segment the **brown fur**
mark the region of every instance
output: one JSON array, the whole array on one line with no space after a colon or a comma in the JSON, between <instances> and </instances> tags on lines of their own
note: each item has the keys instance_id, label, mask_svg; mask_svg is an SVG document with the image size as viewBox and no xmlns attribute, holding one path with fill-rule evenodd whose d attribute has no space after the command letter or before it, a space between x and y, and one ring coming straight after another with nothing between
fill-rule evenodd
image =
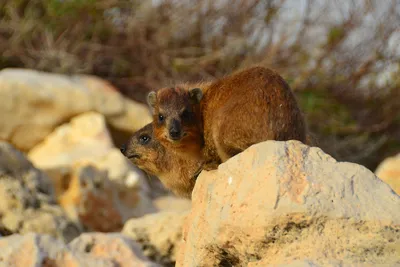
<instances>
[{"instance_id":1,"label":"brown fur","mask_svg":"<svg viewBox=\"0 0 400 267\"><path fill-rule=\"evenodd\" d=\"M189 157L184 158L173 150L167 149L154 137L152 124L150 123L134 133L126 144L124 154L127 157L131 159L131 161L141 169L149 174L157 176L161 181L165 187L172 191L175 195L191 199L192 190L195 184L195 175L201 166L201 162ZM140 143L140 138L144 136L150 138L147 144Z\"/></svg>"},{"instance_id":2,"label":"brown fur","mask_svg":"<svg viewBox=\"0 0 400 267\"><path fill-rule=\"evenodd\" d=\"M204 169L208 170L215 169L220 163L241 152L252 145L267 140L276 140L281 141L298 140L306 144L306 129L305 122L292 92L288 85L280 75L273 71L262 67L254 67L233 74L211 83L199 85L203 91L203 95L199 105L191 94L191 88L184 85L176 88L161 88L149 104L153 107L155 136L166 146L172 147L177 151L183 154L188 154L187 148L202 148L198 152L205 162ZM172 141L168 136L168 124L157 123L157 118L161 110L166 119L174 116L179 118L179 110L190 109L195 112L191 122L181 121L182 130L186 134L179 140Z\"/></svg>"},{"instance_id":3,"label":"brown fur","mask_svg":"<svg viewBox=\"0 0 400 267\"><path fill-rule=\"evenodd\" d=\"M165 147L170 148L178 152L185 151L185 153L200 159L200 152L203 146L202 129L200 121L201 121L201 115L200 106L197 101L193 101L186 88L191 88L195 86L203 88L207 88L210 83L188 84L187 83L176 87L160 89L157 94L157 104L149 103L150 106L153 112L153 126L154 134L157 138ZM168 130L171 126L173 120L178 120L182 127L183 135L179 141L174 141L168 138L169 135ZM165 121L161 122L159 120L159 115L165 115ZM184 116L183 113L185 111L189 112L189 116Z\"/></svg>"}]
</instances>

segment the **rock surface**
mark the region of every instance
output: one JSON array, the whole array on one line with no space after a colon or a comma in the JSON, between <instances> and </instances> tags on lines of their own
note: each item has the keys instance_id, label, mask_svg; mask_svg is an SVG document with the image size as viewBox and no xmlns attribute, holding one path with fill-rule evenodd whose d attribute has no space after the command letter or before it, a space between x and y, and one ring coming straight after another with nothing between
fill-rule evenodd
<instances>
[{"instance_id":1,"label":"rock surface","mask_svg":"<svg viewBox=\"0 0 400 267\"><path fill-rule=\"evenodd\" d=\"M147 192L149 189L144 173L128 161L114 145L107 128L104 116L95 112L89 112L73 118L70 123L67 123L59 127L52 133L41 143L36 146L29 152L28 156L35 166L46 171L50 171L52 175L56 175L56 169L65 174L77 163L82 163L95 166L102 170L106 170L110 179L132 188L137 187Z\"/></svg>"},{"instance_id":2,"label":"rock surface","mask_svg":"<svg viewBox=\"0 0 400 267\"><path fill-rule=\"evenodd\" d=\"M138 245L132 241L118 234L84 234L72 241L69 245L65 245L60 241L48 235L29 234L25 235L15 235L0 239L0 266L17 266L32 267L36 266L53 267L63 266L64 267L84 267L88 266L105 267L128 267L132 266L157 267L158 265L148 260L141 252Z\"/></svg>"},{"instance_id":3,"label":"rock surface","mask_svg":"<svg viewBox=\"0 0 400 267\"><path fill-rule=\"evenodd\" d=\"M0 142L0 222L3 227L14 233L26 233L31 232L46 233L66 241L70 240L78 235L80 231L79 226L71 222L61 208L55 204L54 192L49 178L42 172L34 167L21 152L17 150L11 145L4 142Z\"/></svg>"},{"instance_id":4,"label":"rock surface","mask_svg":"<svg viewBox=\"0 0 400 267\"><path fill-rule=\"evenodd\" d=\"M151 266L155 267L160 265L151 262L144 256L138 244L126 237L120 234L102 234L97 233L93 234L83 234L68 245L70 249L79 253L88 253L92 256L97 258L110 260L116 264L116 266Z\"/></svg>"},{"instance_id":5,"label":"rock surface","mask_svg":"<svg viewBox=\"0 0 400 267\"><path fill-rule=\"evenodd\" d=\"M108 124L115 129L121 132L132 133L151 121L150 113L146 105L138 103L123 97L110 83L93 76L67 76L24 69L2 69L0 73L0 98L3 102L0 106L0 113L3 117L0 121L0 140L8 141L21 150L27 151L40 142L58 126L79 114L90 111L96 111L104 115Z\"/></svg>"},{"instance_id":6,"label":"rock surface","mask_svg":"<svg viewBox=\"0 0 400 267\"><path fill-rule=\"evenodd\" d=\"M72 220L80 222L90 231L110 232L115 231L120 231L126 221L131 218L143 216L144 214L157 211L155 207L153 207L152 202L145 197L140 195L137 188L129 188L108 179L106 171L99 170L95 167L86 165L80 166L78 163L74 170L68 189L59 196L58 201Z\"/></svg>"},{"instance_id":7,"label":"rock surface","mask_svg":"<svg viewBox=\"0 0 400 267\"><path fill-rule=\"evenodd\" d=\"M106 232L111 231L119 231L127 219L157 211L150 200L150 190L144 173L131 164L127 160L113 144L103 115L95 112L89 112L73 118L70 123L60 126L41 143L34 147L29 153L29 157L36 166L44 170L52 179L55 185L58 202L68 213L71 218L77 221L81 221L89 230Z\"/></svg>"},{"instance_id":8,"label":"rock surface","mask_svg":"<svg viewBox=\"0 0 400 267\"><path fill-rule=\"evenodd\" d=\"M94 112L89 112L77 116L71 119L71 121L62 125L57 128L40 143L29 151L28 155L33 164L42 169L49 169L61 166L67 166L75 162L89 159L106 157L110 151L114 148L111 138L106 126L105 118L101 114Z\"/></svg>"},{"instance_id":9,"label":"rock surface","mask_svg":"<svg viewBox=\"0 0 400 267\"><path fill-rule=\"evenodd\" d=\"M157 209L161 211L171 211L182 212L187 211L191 209L191 204L192 204L191 200L184 198L179 198L173 195L165 195L167 196L162 196L157 198L153 200L153 202Z\"/></svg>"},{"instance_id":10,"label":"rock surface","mask_svg":"<svg viewBox=\"0 0 400 267\"><path fill-rule=\"evenodd\" d=\"M344 266L361 264L394 266L400 264L400 197L365 167L353 163L338 162L318 148L311 148L296 141L283 142L267 141L253 146L219 166L218 170L201 173L194 188L192 209L184 224L183 239L178 255L177 266L286 266L297 262L302 266Z\"/></svg>"},{"instance_id":11,"label":"rock surface","mask_svg":"<svg viewBox=\"0 0 400 267\"><path fill-rule=\"evenodd\" d=\"M399 195L400 195L400 153L396 156L390 157L384 160L377 168L375 172L378 177L391 186L392 189Z\"/></svg>"},{"instance_id":12,"label":"rock surface","mask_svg":"<svg viewBox=\"0 0 400 267\"><path fill-rule=\"evenodd\" d=\"M182 237L182 228L184 219L187 215L189 211L180 212L167 211L154 214L147 215L137 219L132 219L127 222L124 227L122 233L136 241L141 245L145 255L164 266L175 266L177 250L179 248Z\"/></svg>"}]
</instances>

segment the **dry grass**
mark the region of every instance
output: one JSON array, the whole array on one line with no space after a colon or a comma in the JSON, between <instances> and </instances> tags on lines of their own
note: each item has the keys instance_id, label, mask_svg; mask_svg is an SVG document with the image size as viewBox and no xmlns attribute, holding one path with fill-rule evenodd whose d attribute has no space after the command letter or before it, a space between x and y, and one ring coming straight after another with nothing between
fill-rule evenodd
<instances>
[{"instance_id":1,"label":"dry grass","mask_svg":"<svg viewBox=\"0 0 400 267\"><path fill-rule=\"evenodd\" d=\"M219 77L234 70L257 64L276 69L282 74L296 92L308 120L310 128L315 134L322 148L340 160L346 160L364 164L373 169L382 158L400 150L400 53L398 46L400 39L400 6L397 0L380 1L366 0L338 0L334 1L310 0L300 1L303 12L297 12L284 0L213 1L209 0L195 1L83 0L3 0L0 4L0 68L11 67L22 67L62 73L88 73L100 76L110 81L120 88L122 92L142 102L147 91L178 81L191 81Z\"/></svg>"}]
</instances>

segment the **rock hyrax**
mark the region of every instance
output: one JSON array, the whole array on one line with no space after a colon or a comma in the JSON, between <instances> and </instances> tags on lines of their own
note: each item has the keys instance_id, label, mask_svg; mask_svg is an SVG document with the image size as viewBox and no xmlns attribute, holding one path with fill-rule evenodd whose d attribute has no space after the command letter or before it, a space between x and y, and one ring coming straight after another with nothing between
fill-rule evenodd
<instances>
[{"instance_id":1,"label":"rock hyrax","mask_svg":"<svg viewBox=\"0 0 400 267\"><path fill-rule=\"evenodd\" d=\"M150 92L147 99L148 103L152 110L154 134L159 141L165 146L173 149L183 155L200 157L204 162L203 169L208 170L216 169L218 165L252 145L263 141L270 140L284 141L289 140L297 140L306 143L306 127L305 122L294 95L288 85L282 77L272 70L261 67L253 67L232 74L210 83L204 83L192 85L183 84L172 88L163 88L155 92Z\"/></svg>"},{"instance_id":2,"label":"rock hyrax","mask_svg":"<svg viewBox=\"0 0 400 267\"><path fill-rule=\"evenodd\" d=\"M180 197L191 198L192 192L195 182L196 171L200 169L201 165L200 161L190 157L182 157L181 154L177 153L173 150L164 147L153 135L153 128L151 122L133 134L126 144L121 147L121 152L135 164L139 168L151 175L154 175L158 177L167 189L171 190L174 194Z\"/></svg>"}]
</instances>

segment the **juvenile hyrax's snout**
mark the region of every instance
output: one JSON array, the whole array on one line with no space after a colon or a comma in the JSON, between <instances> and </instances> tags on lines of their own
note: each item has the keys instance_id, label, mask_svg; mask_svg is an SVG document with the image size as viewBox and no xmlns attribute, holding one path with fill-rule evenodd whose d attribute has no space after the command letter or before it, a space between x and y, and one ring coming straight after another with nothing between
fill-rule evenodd
<instances>
[{"instance_id":1,"label":"juvenile hyrax's snout","mask_svg":"<svg viewBox=\"0 0 400 267\"><path fill-rule=\"evenodd\" d=\"M121 153L125 156L126 156L127 147L126 144L123 144L120 148Z\"/></svg>"},{"instance_id":2,"label":"juvenile hyrax's snout","mask_svg":"<svg viewBox=\"0 0 400 267\"><path fill-rule=\"evenodd\" d=\"M178 120L174 119L173 119L170 124L169 127L169 135L172 140L179 140L181 137L182 133L181 124Z\"/></svg>"},{"instance_id":3,"label":"juvenile hyrax's snout","mask_svg":"<svg viewBox=\"0 0 400 267\"><path fill-rule=\"evenodd\" d=\"M120 148L121 153L127 158L130 159L136 159L140 158L139 152L138 154L131 146L128 148L127 144L123 144Z\"/></svg>"}]
</instances>

